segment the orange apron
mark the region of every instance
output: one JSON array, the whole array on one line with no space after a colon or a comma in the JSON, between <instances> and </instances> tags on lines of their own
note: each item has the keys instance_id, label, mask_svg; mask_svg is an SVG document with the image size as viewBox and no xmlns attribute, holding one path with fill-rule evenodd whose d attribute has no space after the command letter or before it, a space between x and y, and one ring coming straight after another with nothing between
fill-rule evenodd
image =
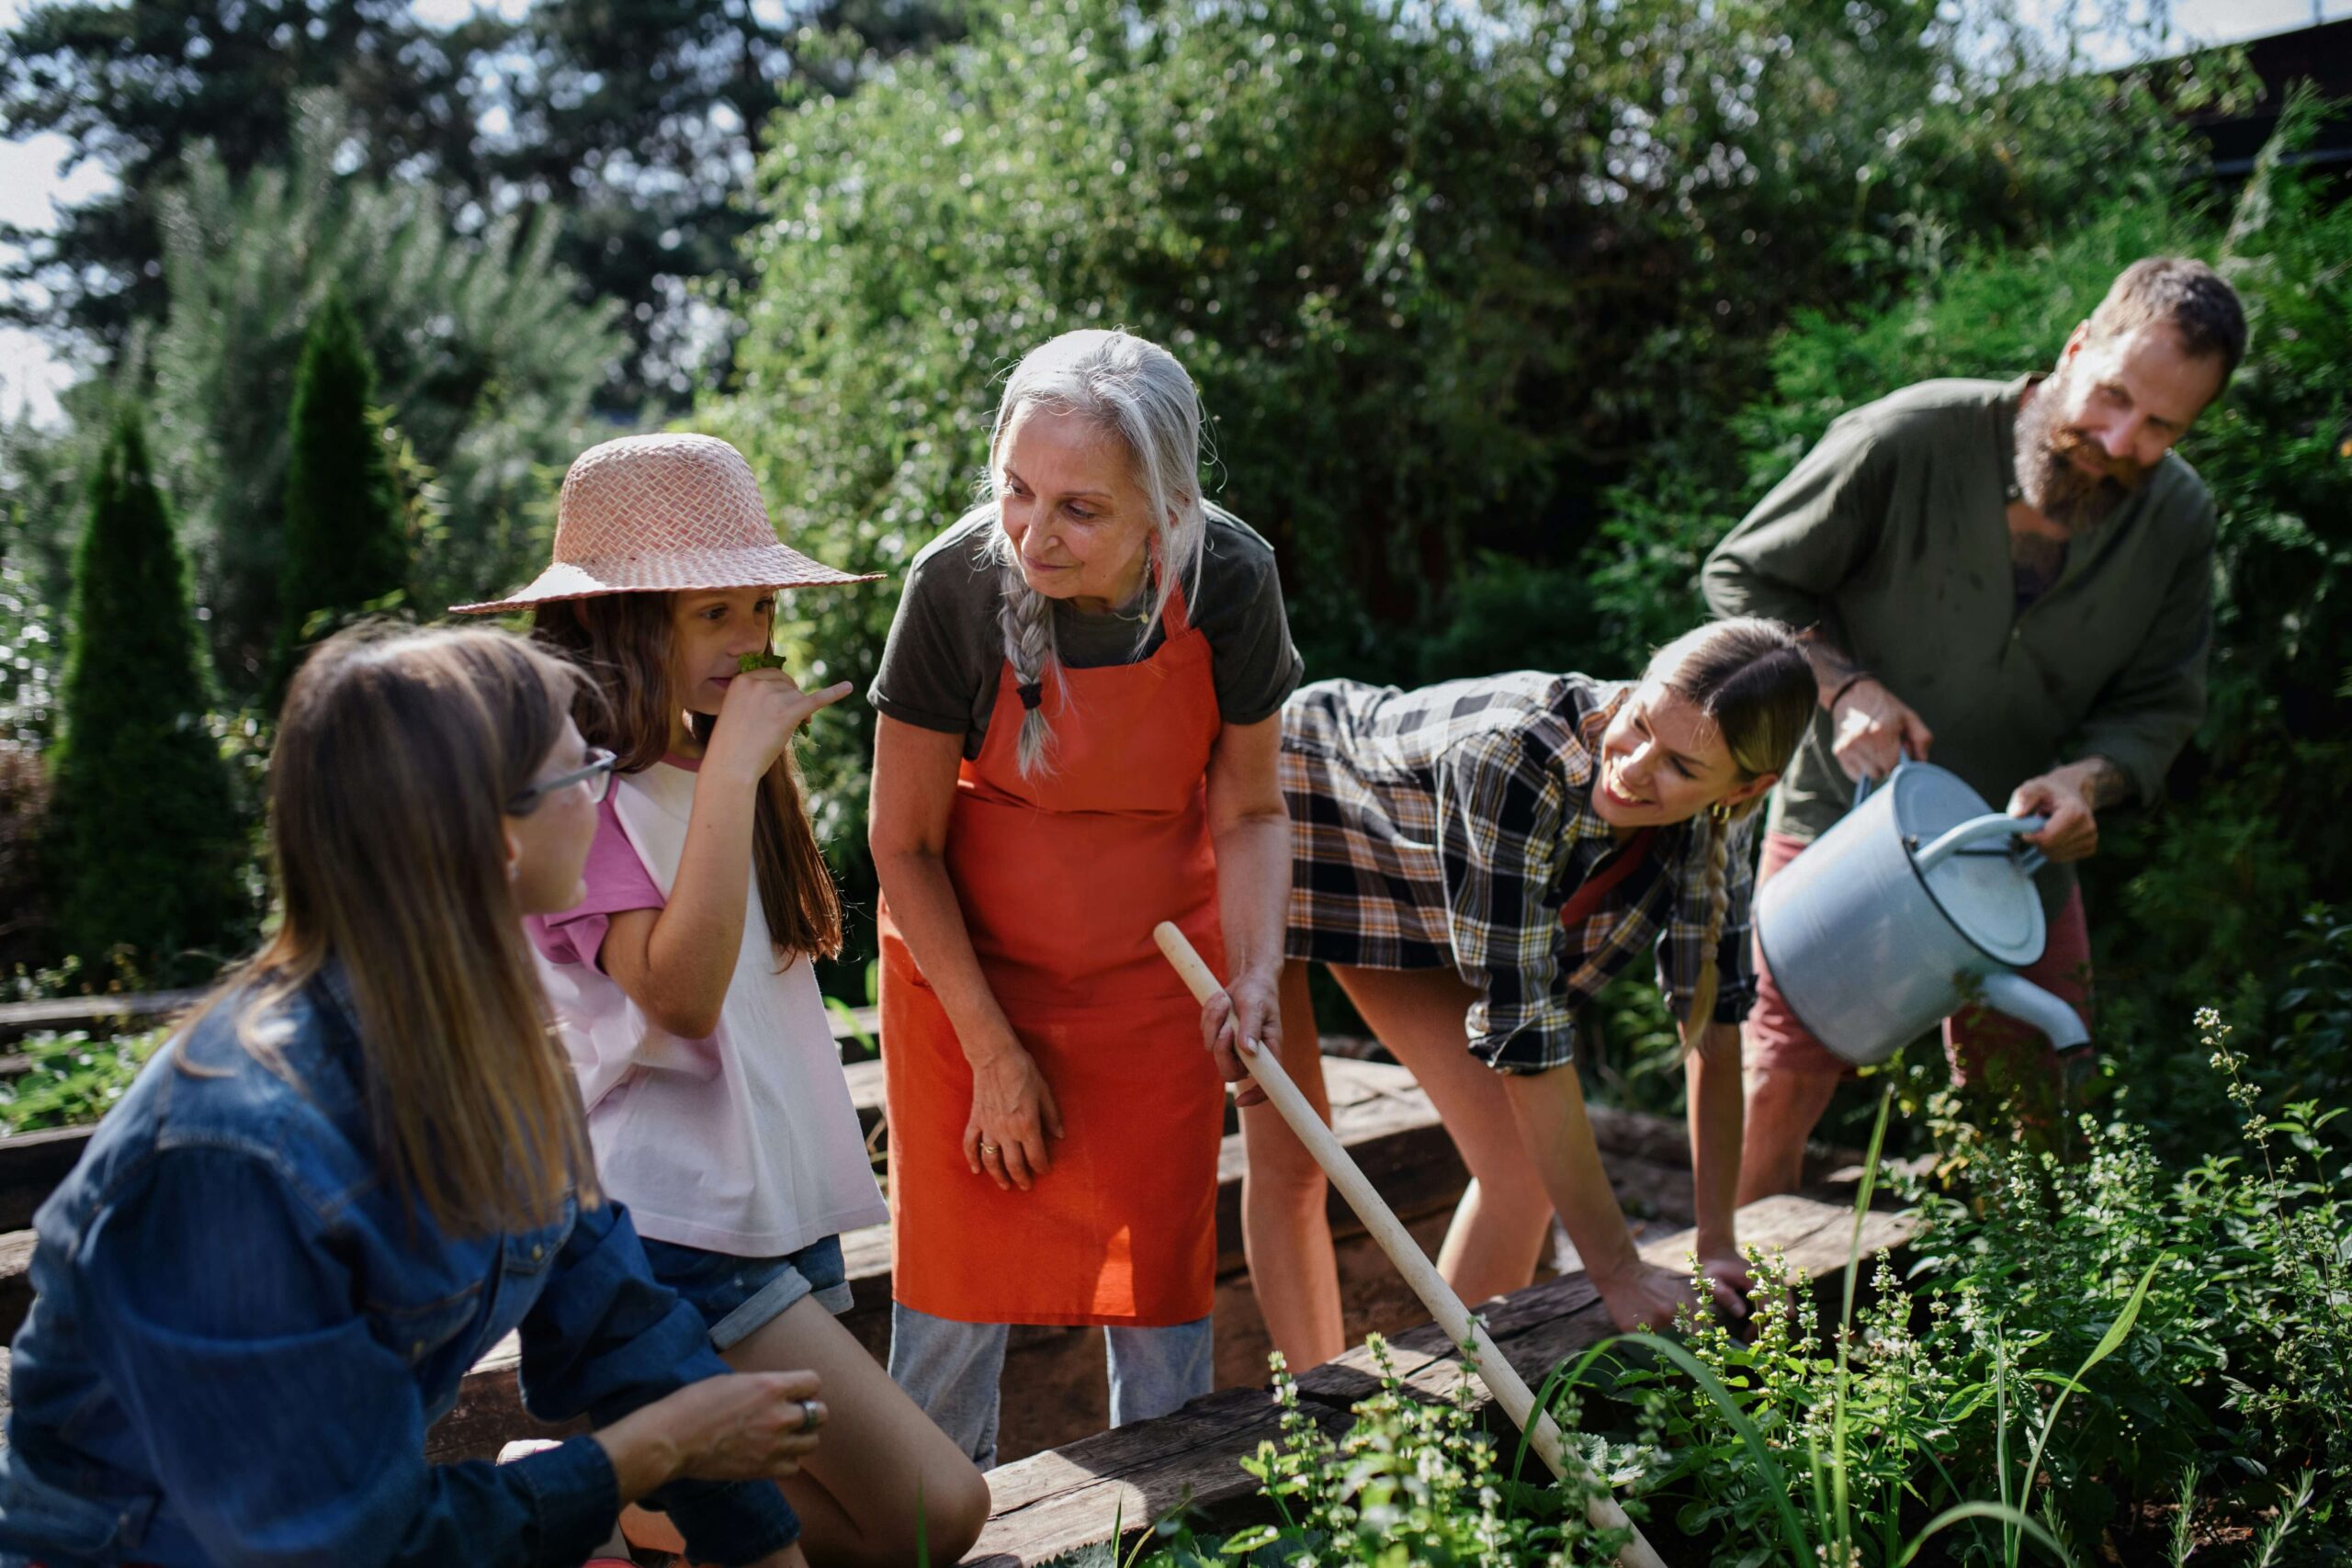
<instances>
[{"instance_id":1,"label":"orange apron","mask_svg":"<svg viewBox=\"0 0 2352 1568\"><path fill-rule=\"evenodd\" d=\"M1163 645L1139 664L1061 671L1051 773L1022 779L1014 757L1023 710L1008 660L979 758L961 763L944 856L974 947L995 998L1057 1098L1066 1135L1050 1143L1052 1166L1025 1193L969 1171L962 1151L973 1077L949 1019L910 954L885 900L879 911L881 1036L886 1076L895 1300L933 1316L975 1323L1164 1326L1209 1315L1214 1288L1216 1201L1224 1087L1200 1039L1200 1009L1151 940L1156 922L1173 919L1214 967L1224 967L1215 858L1206 821L1205 773L1220 725L1207 639L1187 622L1181 590L1170 600Z\"/></svg>"}]
</instances>

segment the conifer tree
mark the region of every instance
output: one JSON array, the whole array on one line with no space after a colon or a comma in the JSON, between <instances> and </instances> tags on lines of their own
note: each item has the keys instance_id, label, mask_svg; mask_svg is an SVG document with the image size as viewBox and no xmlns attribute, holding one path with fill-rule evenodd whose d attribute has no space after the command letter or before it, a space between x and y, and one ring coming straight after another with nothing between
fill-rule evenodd
<instances>
[{"instance_id":1,"label":"conifer tree","mask_svg":"<svg viewBox=\"0 0 2352 1568\"><path fill-rule=\"evenodd\" d=\"M62 737L52 752L51 837L47 847L61 953L82 957L85 975L103 974L109 955L121 952L138 976L159 983L202 977L249 938L250 906L243 886L248 840L239 818L229 769L208 726L209 669L192 615L185 565L164 497L152 478L144 434L135 413L121 413L89 479L87 517L76 556L68 649L62 686Z\"/></svg>"},{"instance_id":2,"label":"conifer tree","mask_svg":"<svg viewBox=\"0 0 2352 1568\"><path fill-rule=\"evenodd\" d=\"M376 373L358 323L338 291L330 290L306 331L290 412L284 512L285 534L273 695L282 693L306 645L335 626L404 592L410 563L403 510L371 406Z\"/></svg>"}]
</instances>

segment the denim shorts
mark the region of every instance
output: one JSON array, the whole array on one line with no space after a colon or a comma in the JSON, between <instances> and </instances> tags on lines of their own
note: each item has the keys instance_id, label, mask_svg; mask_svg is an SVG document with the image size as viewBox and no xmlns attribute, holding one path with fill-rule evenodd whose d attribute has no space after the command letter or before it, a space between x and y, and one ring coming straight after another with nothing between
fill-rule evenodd
<instances>
[{"instance_id":1,"label":"denim shorts","mask_svg":"<svg viewBox=\"0 0 2352 1568\"><path fill-rule=\"evenodd\" d=\"M830 1236L781 1257L751 1258L640 1238L654 1278L681 1295L703 1315L714 1348L724 1353L808 1295L836 1316L853 1305L843 1253L838 1236Z\"/></svg>"}]
</instances>

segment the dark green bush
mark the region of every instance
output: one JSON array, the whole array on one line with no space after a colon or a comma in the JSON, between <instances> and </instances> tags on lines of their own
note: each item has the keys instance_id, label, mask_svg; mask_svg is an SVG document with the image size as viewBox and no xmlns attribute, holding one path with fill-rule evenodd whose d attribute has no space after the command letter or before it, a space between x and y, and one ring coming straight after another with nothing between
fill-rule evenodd
<instances>
[{"instance_id":1,"label":"dark green bush","mask_svg":"<svg viewBox=\"0 0 2352 1568\"><path fill-rule=\"evenodd\" d=\"M209 713L208 667L191 615L185 568L164 499L151 476L143 432L136 415L124 413L89 480L87 513L76 558L69 646L61 692L62 737L49 754L53 791L44 859L54 890L56 952L79 955L94 967L122 954L141 976L160 982L206 977L251 935L250 844Z\"/></svg>"},{"instance_id":2,"label":"dark green bush","mask_svg":"<svg viewBox=\"0 0 2352 1568\"><path fill-rule=\"evenodd\" d=\"M381 422L374 406L376 372L359 327L339 290L330 289L305 332L289 417L275 685L282 693L305 647L361 614L392 608L404 595L410 565L403 509L387 458Z\"/></svg>"}]
</instances>

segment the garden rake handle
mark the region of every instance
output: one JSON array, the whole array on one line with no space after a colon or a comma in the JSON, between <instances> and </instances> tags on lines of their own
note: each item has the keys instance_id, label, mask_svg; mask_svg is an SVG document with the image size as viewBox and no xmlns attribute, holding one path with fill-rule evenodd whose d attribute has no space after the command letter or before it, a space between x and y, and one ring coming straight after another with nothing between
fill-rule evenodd
<instances>
[{"instance_id":1,"label":"garden rake handle","mask_svg":"<svg viewBox=\"0 0 2352 1568\"><path fill-rule=\"evenodd\" d=\"M1273 1053L1246 1048L1239 1056L1278 1112L1352 1209L1449 1338L1472 1359L1476 1371L1555 1477L1581 1476L1592 1488L1587 1517L1599 1529L1633 1530L1632 1539L1616 1560L1624 1568L1664 1568L1664 1563L1611 1495L1607 1483L1589 1474L1579 1458L1566 1451L1559 1428L1549 1413L1535 1411L1532 1393L1436 1269L1293 1081ZM1165 920L1155 927L1155 941L1203 1006L1224 988L1178 927Z\"/></svg>"}]
</instances>

